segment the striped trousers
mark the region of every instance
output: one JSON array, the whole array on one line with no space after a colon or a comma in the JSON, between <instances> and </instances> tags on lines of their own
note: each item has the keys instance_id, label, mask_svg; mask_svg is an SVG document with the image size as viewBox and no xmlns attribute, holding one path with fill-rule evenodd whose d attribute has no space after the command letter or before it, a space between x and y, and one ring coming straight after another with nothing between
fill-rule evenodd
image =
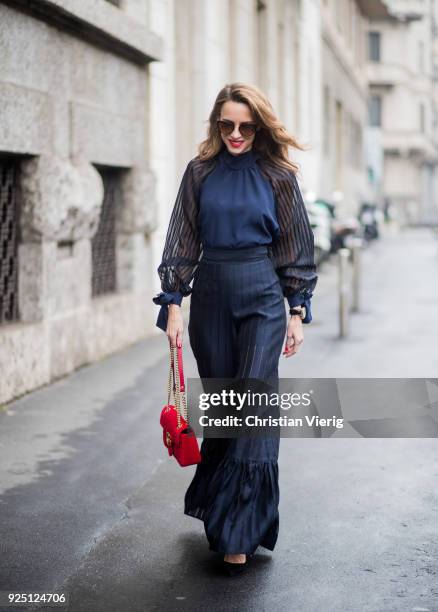
<instances>
[{"instance_id":1,"label":"striped trousers","mask_svg":"<svg viewBox=\"0 0 438 612\"><path fill-rule=\"evenodd\" d=\"M190 343L197 363L200 378L255 378L274 384L278 381L278 364L285 336L287 319L281 286L265 245L236 249L204 248L202 258L195 273L191 298L188 330ZM239 553L252 554L259 545L273 551L278 536L279 522L278 506L279 502L278 467L279 438L204 438L201 445L201 461L185 494L184 513L202 520L210 549L222 553L235 554Z\"/></svg>"}]
</instances>

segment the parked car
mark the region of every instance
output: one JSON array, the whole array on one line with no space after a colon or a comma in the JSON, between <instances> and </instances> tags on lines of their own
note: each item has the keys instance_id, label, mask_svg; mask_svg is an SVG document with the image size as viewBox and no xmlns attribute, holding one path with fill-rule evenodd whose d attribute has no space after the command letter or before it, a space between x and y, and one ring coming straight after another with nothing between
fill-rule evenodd
<instances>
[{"instance_id":1,"label":"parked car","mask_svg":"<svg viewBox=\"0 0 438 612\"><path fill-rule=\"evenodd\" d=\"M322 206L326 207L329 212L332 219L336 218L336 206L334 203L322 198L318 198L315 200L315 204L318 204Z\"/></svg>"},{"instance_id":2,"label":"parked car","mask_svg":"<svg viewBox=\"0 0 438 612\"><path fill-rule=\"evenodd\" d=\"M330 249L330 253L335 253L340 248L348 247L348 239L353 236L357 235L359 228L359 224L356 218L350 217L338 218L336 210L336 204L330 201L320 198L314 201L315 203L325 207L329 212L331 221L330 224L331 229L330 234L331 245Z\"/></svg>"},{"instance_id":3,"label":"parked car","mask_svg":"<svg viewBox=\"0 0 438 612\"><path fill-rule=\"evenodd\" d=\"M331 251L331 234L332 230L331 225L331 215L327 207L315 201L307 203L307 209L314 236L314 244L315 262L317 266L327 257L328 257Z\"/></svg>"}]
</instances>

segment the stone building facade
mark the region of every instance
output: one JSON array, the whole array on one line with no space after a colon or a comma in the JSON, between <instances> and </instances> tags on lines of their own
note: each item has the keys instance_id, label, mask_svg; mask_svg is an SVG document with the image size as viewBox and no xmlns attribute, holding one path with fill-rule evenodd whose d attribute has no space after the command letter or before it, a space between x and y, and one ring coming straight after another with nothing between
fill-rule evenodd
<instances>
[{"instance_id":1,"label":"stone building facade","mask_svg":"<svg viewBox=\"0 0 438 612\"><path fill-rule=\"evenodd\" d=\"M149 29L147 5L139 0L124 0L120 2L63 0L31 2L0 2L0 321L0 402L5 402L136 341L152 327L152 250L150 236L157 225L156 177L149 167L149 65L162 59L163 47L161 38Z\"/></svg>"},{"instance_id":2,"label":"stone building facade","mask_svg":"<svg viewBox=\"0 0 438 612\"><path fill-rule=\"evenodd\" d=\"M152 333L163 334L154 326L158 310L151 299L160 289L157 270L172 208L183 170L205 136L208 117L218 91L226 82L245 81L262 87L284 124L308 149L293 154L301 169L299 179L302 190L331 199L336 191L343 193L340 214L354 214L361 198L367 195L366 161L363 152L363 134L367 121L366 37L370 22L387 14L385 0L0 0L0 402L5 402L124 347Z\"/></svg>"},{"instance_id":3,"label":"stone building facade","mask_svg":"<svg viewBox=\"0 0 438 612\"><path fill-rule=\"evenodd\" d=\"M375 197L366 172L368 147L367 142L368 108L369 91L367 73L367 34L370 21L375 18L385 19L388 15L387 3L382 1L346 0L321 0L322 75L322 133L321 152L324 169L322 173L319 192L323 197L337 202L338 215L356 216L361 202Z\"/></svg>"},{"instance_id":4,"label":"stone building facade","mask_svg":"<svg viewBox=\"0 0 438 612\"><path fill-rule=\"evenodd\" d=\"M438 220L438 98L437 93L438 71L438 3L434 0L389 0L390 18L375 18L369 25L369 40L368 75L370 89L370 120L372 129L379 132L383 150L382 191L401 223L425 223Z\"/></svg>"}]
</instances>

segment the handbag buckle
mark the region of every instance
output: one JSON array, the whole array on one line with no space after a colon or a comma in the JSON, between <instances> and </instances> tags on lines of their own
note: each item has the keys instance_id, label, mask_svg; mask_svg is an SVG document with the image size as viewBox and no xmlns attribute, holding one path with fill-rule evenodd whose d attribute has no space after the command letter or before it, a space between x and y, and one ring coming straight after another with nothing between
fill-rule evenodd
<instances>
[{"instance_id":1,"label":"handbag buckle","mask_svg":"<svg viewBox=\"0 0 438 612\"><path fill-rule=\"evenodd\" d=\"M166 431L166 443L169 448L172 446L172 439L170 434L169 431Z\"/></svg>"}]
</instances>

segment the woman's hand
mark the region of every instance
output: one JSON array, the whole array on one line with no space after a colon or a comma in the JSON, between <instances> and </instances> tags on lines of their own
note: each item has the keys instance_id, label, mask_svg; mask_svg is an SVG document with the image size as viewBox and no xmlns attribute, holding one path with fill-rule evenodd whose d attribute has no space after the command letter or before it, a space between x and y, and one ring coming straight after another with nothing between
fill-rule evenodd
<instances>
[{"instance_id":1,"label":"woman's hand","mask_svg":"<svg viewBox=\"0 0 438 612\"><path fill-rule=\"evenodd\" d=\"M168 338L172 346L182 346L183 334L183 319L180 306L176 304L169 304L168 309L168 320L166 332Z\"/></svg>"},{"instance_id":2,"label":"woman's hand","mask_svg":"<svg viewBox=\"0 0 438 612\"><path fill-rule=\"evenodd\" d=\"M287 338L285 348L282 355L286 355L286 358L291 356L297 353L304 339L303 330L303 325L301 317L298 315L292 315L290 318L287 329Z\"/></svg>"}]
</instances>

